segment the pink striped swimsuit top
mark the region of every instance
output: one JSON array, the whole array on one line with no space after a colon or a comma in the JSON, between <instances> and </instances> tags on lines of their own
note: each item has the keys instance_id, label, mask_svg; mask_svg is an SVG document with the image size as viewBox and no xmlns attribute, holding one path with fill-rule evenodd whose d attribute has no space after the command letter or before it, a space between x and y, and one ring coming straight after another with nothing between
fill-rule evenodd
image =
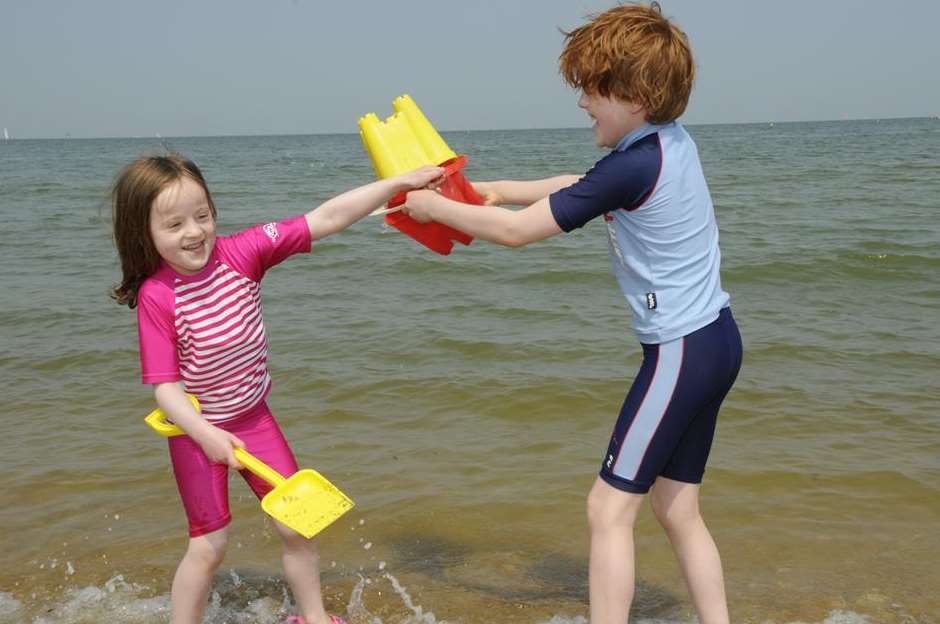
<instances>
[{"instance_id":1,"label":"pink striped swimsuit top","mask_svg":"<svg viewBox=\"0 0 940 624\"><path fill-rule=\"evenodd\" d=\"M199 398L204 418L214 422L229 420L249 411L265 398L271 386L271 379L267 369L267 345L262 314L260 283L267 269L296 253L309 252L311 245L309 229L303 215L285 221L253 227L230 236L218 236L206 266L196 275L181 275L162 262L156 273L146 279L139 290L137 307L142 379L146 385L181 381L187 391Z\"/></svg>"}]
</instances>

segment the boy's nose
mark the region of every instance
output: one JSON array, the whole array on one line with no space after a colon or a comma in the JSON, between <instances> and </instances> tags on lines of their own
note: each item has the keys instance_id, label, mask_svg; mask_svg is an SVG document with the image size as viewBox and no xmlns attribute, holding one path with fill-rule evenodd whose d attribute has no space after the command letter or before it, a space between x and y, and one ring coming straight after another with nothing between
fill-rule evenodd
<instances>
[{"instance_id":1,"label":"boy's nose","mask_svg":"<svg viewBox=\"0 0 940 624\"><path fill-rule=\"evenodd\" d=\"M582 92L578 100L577 105L581 108L586 109L588 105L587 96Z\"/></svg>"}]
</instances>

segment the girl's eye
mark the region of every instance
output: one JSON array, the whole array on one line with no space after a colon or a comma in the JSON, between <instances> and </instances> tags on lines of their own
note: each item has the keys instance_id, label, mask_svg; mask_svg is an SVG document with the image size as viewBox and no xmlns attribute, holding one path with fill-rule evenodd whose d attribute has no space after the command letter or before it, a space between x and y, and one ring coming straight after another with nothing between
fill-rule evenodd
<instances>
[{"instance_id":1,"label":"girl's eye","mask_svg":"<svg viewBox=\"0 0 940 624\"><path fill-rule=\"evenodd\" d=\"M170 223L168 226L169 229L176 229L182 224L178 222L172 222L174 223Z\"/></svg>"},{"instance_id":2,"label":"girl's eye","mask_svg":"<svg viewBox=\"0 0 940 624\"><path fill-rule=\"evenodd\" d=\"M210 213L206 212L199 215L198 216L199 219L203 221L207 220L211 217Z\"/></svg>"}]
</instances>

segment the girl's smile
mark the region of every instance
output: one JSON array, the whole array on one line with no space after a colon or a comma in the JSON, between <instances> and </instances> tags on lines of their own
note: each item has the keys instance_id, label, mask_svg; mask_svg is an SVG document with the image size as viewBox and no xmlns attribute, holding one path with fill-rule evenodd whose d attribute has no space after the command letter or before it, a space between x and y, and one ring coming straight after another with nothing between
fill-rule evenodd
<instances>
[{"instance_id":1,"label":"girl's smile","mask_svg":"<svg viewBox=\"0 0 940 624\"><path fill-rule=\"evenodd\" d=\"M150 228L153 241L159 255L171 268L181 274L188 275L197 273L206 266L215 244L216 234L215 222L204 190L197 182L187 177L182 177L179 182L163 190L153 202L150 214Z\"/></svg>"}]
</instances>

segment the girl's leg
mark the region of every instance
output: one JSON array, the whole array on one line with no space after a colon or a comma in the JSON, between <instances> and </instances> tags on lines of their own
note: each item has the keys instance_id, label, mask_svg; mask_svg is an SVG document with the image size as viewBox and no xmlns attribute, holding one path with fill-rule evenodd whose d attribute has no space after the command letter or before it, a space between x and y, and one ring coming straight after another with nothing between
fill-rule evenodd
<instances>
[{"instance_id":1,"label":"girl's leg","mask_svg":"<svg viewBox=\"0 0 940 624\"><path fill-rule=\"evenodd\" d=\"M296 601L299 612L307 624L330 624L330 619L325 610L322 598L319 570L319 555L315 541L308 540L291 529L278 522L274 522L283 542L283 564L286 578Z\"/></svg>"},{"instance_id":2,"label":"girl's leg","mask_svg":"<svg viewBox=\"0 0 940 624\"><path fill-rule=\"evenodd\" d=\"M634 494L618 490L598 477L588 497L588 516L591 533L589 574L590 624L627 624L635 584L633 530L638 511L643 499L643 494Z\"/></svg>"},{"instance_id":3,"label":"girl's leg","mask_svg":"<svg viewBox=\"0 0 940 624\"><path fill-rule=\"evenodd\" d=\"M186 552L176 571L171 590L171 624L197 624L201 623L213 577L224 558L227 544L227 527L207 534L191 538Z\"/></svg>"},{"instance_id":4,"label":"girl's leg","mask_svg":"<svg viewBox=\"0 0 940 624\"><path fill-rule=\"evenodd\" d=\"M286 578L294 596L299 612L307 624L330 624L330 619L324 608L319 573L319 555L315 542L308 540L282 524L274 522L283 543L283 564ZM244 441L249 451L285 477L292 475L298 470L297 463L280 429L266 404L262 403L250 417L242 418L228 429ZM240 472L260 500L271 490L271 486L259 477L246 470Z\"/></svg>"},{"instance_id":5,"label":"girl's leg","mask_svg":"<svg viewBox=\"0 0 940 624\"><path fill-rule=\"evenodd\" d=\"M729 618L721 562L718 550L700 514L698 501L700 484L685 483L661 477L656 480L651 492L651 505L656 516L666 531L680 565L690 592L691 598L701 624L728 624Z\"/></svg>"}]
</instances>

